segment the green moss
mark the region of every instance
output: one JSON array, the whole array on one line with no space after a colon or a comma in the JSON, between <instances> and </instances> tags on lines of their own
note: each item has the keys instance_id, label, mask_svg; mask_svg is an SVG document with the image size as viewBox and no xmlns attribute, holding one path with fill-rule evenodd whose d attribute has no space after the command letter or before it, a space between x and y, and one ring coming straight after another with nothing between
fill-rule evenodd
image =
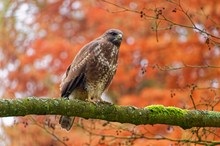
<instances>
[{"instance_id":1,"label":"green moss","mask_svg":"<svg viewBox=\"0 0 220 146\"><path fill-rule=\"evenodd\" d=\"M165 107L162 105L151 105L146 107L144 107L153 112L158 112L163 111Z\"/></svg>"},{"instance_id":2,"label":"green moss","mask_svg":"<svg viewBox=\"0 0 220 146\"><path fill-rule=\"evenodd\" d=\"M179 117L180 116L182 116L187 113L187 111L176 107L165 107L162 105L152 105L145 107L146 108L154 114L170 115L175 115Z\"/></svg>"},{"instance_id":3,"label":"green moss","mask_svg":"<svg viewBox=\"0 0 220 146\"><path fill-rule=\"evenodd\" d=\"M172 113L180 114L183 115L187 113L187 110L184 110L180 108L174 107L167 107L166 109Z\"/></svg>"}]
</instances>

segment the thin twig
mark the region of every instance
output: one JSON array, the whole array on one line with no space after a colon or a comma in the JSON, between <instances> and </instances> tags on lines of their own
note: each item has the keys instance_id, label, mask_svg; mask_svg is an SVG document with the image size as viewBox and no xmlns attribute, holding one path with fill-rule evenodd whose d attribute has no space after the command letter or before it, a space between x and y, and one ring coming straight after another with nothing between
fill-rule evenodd
<instances>
[{"instance_id":1,"label":"thin twig","mask_svg":"<svg viewBox=\"0 0 220 146\"><path fill-rule=\"evenodd\" d=\"M163 17L158 17L158 15L154 16L152 15L148 15L142 11L146 9L145 8L142 10L141 11L137 10L133 10L128 8L112 2L105 0L100 0L108 4L112 5L121 9L123 10L119 11L120 12L124 12L126 11L135 13L143 17L140 17L146 20L160 20L165 21L169 23L173 26L178 26L190 29L192 29L196 30L202 34L204 34L209 37L208 39L215 45L220 46L220 42L212 39L215 39L220 40L220 37L214 35L210 33L205 30L201 29L197 27L192 19L188 13L189 12L186 12L180 3L180 0L178 3L170 0L168 2L175 5L179 7L179 9L178 10L184 14L191 23L193 25L186 25L174 22L174 21L169 19L164 15L162 13L159 15ZM157 30L159 30L158 27Z\"/></svg>"},{"instance_id":2,"label":"thin twig","mask_svg":"<svg viewBox=\"0 0 220 146\"><path fill-rule=\"evenodd\" d=\"M101 133L101 134L94 132L94 130L90 130L84 127L79 127L81 128L85 131L92 135L102 137L112 138L117 139L121 139L134 140L138 139L142 138L140 139L155 140L166 140L179 143L191 143L203 145L207 145L207 144L211 145L215 145L220 144L220 141L216 141L200 140L202 141L187 139L176 139L170 138L160 135L160 137L149 137L142 134L133 134L129 136L122 136L106 134Z\"/></svg>"},{"instance_id":3,"label":"thin twig","mask_svg":"<svg viewBox=\"0 0 220 146\"><path fill-rule=\"evenodd\" d=\"M65 146L69 146L63 141L56 135L52 132L48 130L45 126L42 125L44 124L40 124L32 117L30 117L30 119L33 123L35 125L39 127L44 130L44 131L50 135L59 142L63 144Z\"/></svg>"}]
</instances>

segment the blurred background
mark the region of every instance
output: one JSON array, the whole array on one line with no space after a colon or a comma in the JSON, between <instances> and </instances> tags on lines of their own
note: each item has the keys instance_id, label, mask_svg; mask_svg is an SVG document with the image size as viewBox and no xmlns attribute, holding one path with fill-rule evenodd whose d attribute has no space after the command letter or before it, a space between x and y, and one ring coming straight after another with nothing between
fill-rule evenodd
<instances>
[{"instance_id":1,"label":"blurred background","mask_svg":"<svg viewBox=\"0 0 220 146\"><path fill-rule=\"evenodd\" d=\"M217 0L207 1L200 0L168 1L160 0L156 1L150 0L116 0L112 1L100 0L16 0L0 0L0 98L22 98L33 96L38 98L51 97L56 98L60 97L59 83L64 72L82 46L99 36L111 27L123 30L124 36L120 50L118 70L109 88L103 96L116 104L143 107L153 104L161 104L165 106L173 106L187 109L220 110L219 84L220 72L220 24L220 4ZM58 123L57 116L27 116L17 118L13 117L7 118L2 118L0 132L0 145L19 146L27 146L88 145L144 145L203 144L220 139L219 128L195 128L184 130L178 127L163 125L153 125L138 126L127 124L111 123L99 120L86 120L78 118L70 132L61 129Z\"/></svg>"}]
</instances>

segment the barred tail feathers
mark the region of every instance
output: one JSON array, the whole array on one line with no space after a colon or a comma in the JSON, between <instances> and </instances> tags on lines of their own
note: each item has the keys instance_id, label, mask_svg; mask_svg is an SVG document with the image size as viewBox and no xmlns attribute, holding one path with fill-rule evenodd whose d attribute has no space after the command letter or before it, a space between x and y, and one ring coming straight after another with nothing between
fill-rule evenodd
<instances>
[{"instance_id":1,"label":"barred tail feathers","mask_svg":"<svg viewBox=\"0 0 220 146\"><path fill-rule=\"evenodd\" d=\"M61 116L59 121L59 125L60 124L62 128L66 129L68 132L70 130L74 122L75 117Z\"/></svg>"}]
</instances>

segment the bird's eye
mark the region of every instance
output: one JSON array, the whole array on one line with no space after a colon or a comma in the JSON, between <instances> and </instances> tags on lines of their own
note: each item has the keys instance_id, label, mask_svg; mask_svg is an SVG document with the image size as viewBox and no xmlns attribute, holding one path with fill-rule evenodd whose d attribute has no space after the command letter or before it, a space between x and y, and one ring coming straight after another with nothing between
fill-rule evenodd
<instances>
[{"instance_id":1,"label":"bird's eye","mask_svg":"<svg viewBox=\"0 0 220 146\"><path fill-rule=\"evenodd\" d=\"M110 32L111 35L116 36L118 34L115 32Z\"/></svg>"}]
</instances>

